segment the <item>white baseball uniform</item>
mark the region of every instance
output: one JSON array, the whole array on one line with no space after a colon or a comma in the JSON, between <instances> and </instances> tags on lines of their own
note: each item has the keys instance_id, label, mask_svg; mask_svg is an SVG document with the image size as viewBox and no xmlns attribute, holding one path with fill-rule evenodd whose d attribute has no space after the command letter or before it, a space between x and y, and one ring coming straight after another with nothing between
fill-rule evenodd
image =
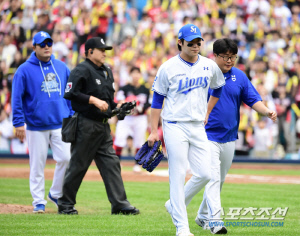
<instances>
[{"instance_id":1,"label":"white baseball uniform","mask_svg":"<svg viewBox=\"0 0 300 236\"><path fill-rule=\"evenodd\" d=\"M211 177L210 164L210 151L207 137L204 126L204 122L207 110L207 102L208 88L215 89L222 87L225 83L224 77L221 71L215 62L198 54L198 59L192 66L184 60L178 55L163 63L160 67L153 85L152 90L165 97L164 107L162 113L164 138L168 155L169 171L170 193L170 213L178 232L182 230L189 229L185 200L184 187L187 164L189 161L193 177L186 183L185 187L194 193L198 192L207 184Z\"/></svg>"}]
</instances>

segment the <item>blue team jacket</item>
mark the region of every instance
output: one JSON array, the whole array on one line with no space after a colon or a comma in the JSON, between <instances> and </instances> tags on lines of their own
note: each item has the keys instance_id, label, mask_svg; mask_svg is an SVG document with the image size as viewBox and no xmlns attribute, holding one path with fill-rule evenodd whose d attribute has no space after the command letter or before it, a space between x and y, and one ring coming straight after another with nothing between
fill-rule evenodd
<instances>
[{"instance_id":1,"label":"blue team jacket","mask_svg":"<svg viewBox=\"0 0 300 236\"><path fill-rule=\"evenodd\" d=\"M251 83L245 73L237 68L233 67L230 71L224 74L225 79L226 83L223 87L222 93L219 100L213 109L209 117L208 122L205 127L207 134L208 140L223 143L229 142L238 139L238 130L240 119L240 106L243 101L246 104L251 107L258 101L262 101L261 97ZM208 98L212 94L212 90L209 88L209 94Z\"/></svg>"},{"instance_id":2,"label":"blue team jacket","mask_svg":"<svg viewBox=\"0 0 300 236\"><path fill-rule=\"evenodd\" d=\"M67 66L62 62L54 58L52 54L50 61L45 63L39 60L36 56L35 52L33 52L28 60L18 68L14 76L12 86L12 103L13 125L17 127L23 126L26 122L28 130L48 130L61 128L63 118L69 117L74 113L71 107L71 102L63 98L65 89L70 72Z\"/></svg>"}]
</instances>

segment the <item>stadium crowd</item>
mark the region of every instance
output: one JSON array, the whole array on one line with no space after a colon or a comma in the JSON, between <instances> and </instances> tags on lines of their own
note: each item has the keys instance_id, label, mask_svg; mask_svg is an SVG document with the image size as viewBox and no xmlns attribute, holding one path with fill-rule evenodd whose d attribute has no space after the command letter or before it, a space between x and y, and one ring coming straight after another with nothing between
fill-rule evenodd
<instances>
[{"instance_id":1,"label":"stadium crowd","mask_svg":"<svg viewBox=\"0 0 300 236\"><path fill-rule=\"evenodd\" d=\"M247 107L241 106L241 121L239 129L239 139L236 144L236 154L267 158L283 158L289 153L297 153L300 129L300 0L295 0L140 0L3 0L0 4L0 95L1 105L0 128L0 152L27 153L26 142L21 143L15 138L11 118L11 84L16 70L32 53L32 36L40 30L48 32L53 38L53 52L56 58L64 61L71 70L85 58L84 51L84 43L88 38L96 36L102 37L108 45L113 45L113 50L108 52L107 63L112 69L114 74L116 94L119 88L131 82L130 71L134 66L140 68L141 74L140 82L150 90L157 71L161 64L178 53L177 44L177 32L184 24L193 23L200 28L204 41L201 47L201 54L213 59L212 48L213 43L217 38L228 37L234 39L239 47L238 58L236 66L245 72L262 97L267 106L278 113L278 122L274 124ZM132 138L129 136L127 149L123 149L124 153L132 153ZM111 125L113 131L117 120L112 118Z\"/></svg>"}]
</instances>

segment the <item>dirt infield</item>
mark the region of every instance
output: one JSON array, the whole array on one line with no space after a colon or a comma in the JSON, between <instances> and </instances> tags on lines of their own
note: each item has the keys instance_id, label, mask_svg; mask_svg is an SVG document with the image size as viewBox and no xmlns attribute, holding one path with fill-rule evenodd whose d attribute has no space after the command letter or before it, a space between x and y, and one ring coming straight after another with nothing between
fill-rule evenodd
<instances>
[{"instance_id":1,"label":"dirt infield","mask_svg":"<svg viewBox=\"0 0 300 236\"><path fill-rule=\"evenodd\" d=\"M297 176L282 176L250 175L228 174L225 181L227 183L257 183L280 184L300 184L300 178ZM131 182L168 182L168 170L157 169L152 174L145 171L138 173L122 170L122 177L124 181ZM11 167L1 166L1 164L29 164L29 159L0 159L0 178L22 178L29 179L29 167ZM231 169L251 169L258 170L256 169L273 170L300 170L300 165L259 164L233 163ZM0 204L0 214L8 214L31 213L33 209L32 206L28 206L8 204ZM84 179L90 181L103 181L98 171L89 169ZM50 169L45 169L45 179L52 180L54 172L54 168ZM121 163L122 167L132 167L135 163L132 161L122 161ZM168 166L167 162L163 162L158 166L167 168ZM56 211L47 208L47 213L55 213ZM47 164L55 164L54 160L47 160ZM191 176L192 175L187 175L187 181ZM91 164L95 166L95 163Z\"/></svg>"},{"instance_id":2,"label":"dirt infield","mask_svg":"<svg viewBox=\"0 0 300 236\"><path fill-rule=\"evenodd\" d=\"M229 174L226 178L226 183L270 183L272 184L283 183L300 184L300 178L296 176L279 176L247 175L243 175ZM126 171L122 170L122 176L124 181L133 182L168 182L168 174L167 170L156 170L151 173L144 171L137 173L130 171ZM0 159L0 178L29 178L29 168L17 167L1 167L1 164L28 164L30 160L26 159ZM300 170L300 165L268 164L259 164L237 163L233 163L231 169L251 169L258 170L256 169L273 170ZM103 181L98 171L89 169L83 180L96 181ZM45 169L45 178L49 180L53 179L54 169ZM122 161L121 163L122 167L132 167L135 163L132 161ZM163 162L158 166L167 168L168 166L167 162ZM47 160L47 164L55 164L54 160L50 159L51 160ZM187 179L189 179L191 175L187 175ZM94 161L91 165L95 165Z\"/></svg>"}]
</instances>

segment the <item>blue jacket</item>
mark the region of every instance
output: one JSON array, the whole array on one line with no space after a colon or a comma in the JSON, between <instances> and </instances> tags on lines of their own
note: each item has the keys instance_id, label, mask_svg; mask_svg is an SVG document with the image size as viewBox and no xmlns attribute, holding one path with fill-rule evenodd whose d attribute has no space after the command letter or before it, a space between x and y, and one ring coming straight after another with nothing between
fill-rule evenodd
<instances>
[{"instance_id":1,"label":"blue jacket","mask_svg":"<svg viewBox=\"0 0 300 236\"><path fill-rule=\"evenodd\" d=\"M71 107L71 102L63 98L65 89L70 72L67 66L62 62L54 58L52 54L49 61L45 63L39 60L36 56L35 52L33 52L28 60L19 67L14 75L12 87L12 101L13 125L16 127L24 126L26 122L28 130L49 130L61 128L63 118L69 117L74 113Z\"/></svg>"}]
</instances>

